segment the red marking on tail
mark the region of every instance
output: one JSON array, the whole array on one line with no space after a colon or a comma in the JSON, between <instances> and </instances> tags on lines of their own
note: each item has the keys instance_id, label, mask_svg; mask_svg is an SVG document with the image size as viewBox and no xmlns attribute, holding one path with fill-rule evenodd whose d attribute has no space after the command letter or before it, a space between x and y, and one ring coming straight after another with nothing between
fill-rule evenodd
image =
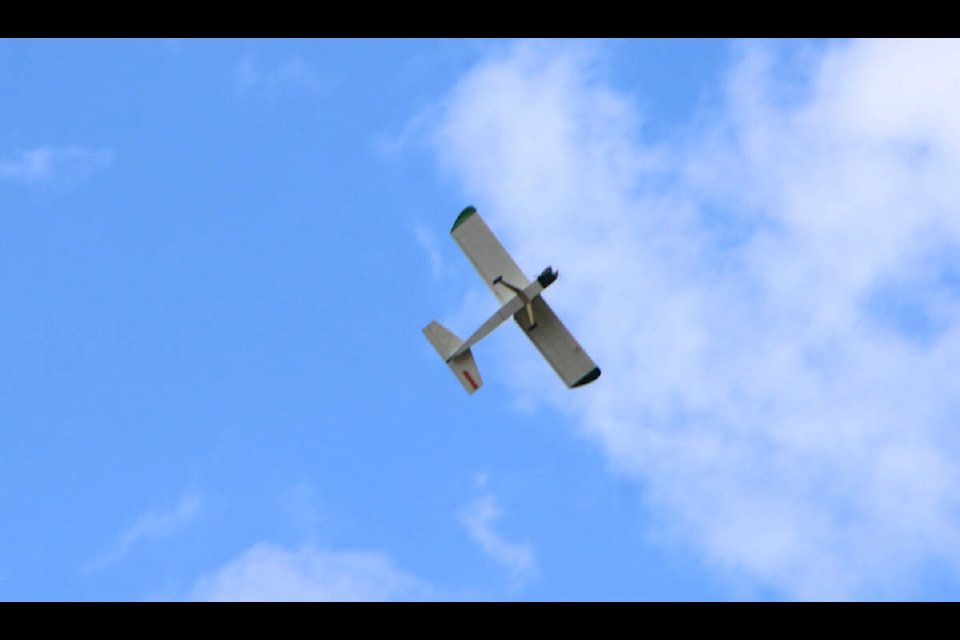
<instances>
[{"instance_id":1,"label":"red marking on tail","mask_svg":"<svg viewBox=\"0 0 960 640\"><path fill-rule=\"evenodd\" d=\"M470 374L467 370L463 370L463 374L475 390L479 388L477 384L473 379Z\"/></svg>"}]
</instances>

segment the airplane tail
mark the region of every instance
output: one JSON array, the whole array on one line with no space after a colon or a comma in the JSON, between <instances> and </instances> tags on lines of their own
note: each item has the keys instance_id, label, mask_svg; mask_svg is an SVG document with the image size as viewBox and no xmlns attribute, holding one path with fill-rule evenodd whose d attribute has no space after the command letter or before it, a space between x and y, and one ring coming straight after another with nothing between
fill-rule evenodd
<instances>
[{"instance_id":1,"label":"airplane tail","mask_svg":"<svg viewBox=\"0 0 960 640\"><path fill-rule=\"evenodd\" d=\"M425 335L470 395L482 386L483 382L470 348L454 358L449 358L450 354L454 353L464 342L438 322L434 320L422 330Z\"/></svg>"}]
</instances>

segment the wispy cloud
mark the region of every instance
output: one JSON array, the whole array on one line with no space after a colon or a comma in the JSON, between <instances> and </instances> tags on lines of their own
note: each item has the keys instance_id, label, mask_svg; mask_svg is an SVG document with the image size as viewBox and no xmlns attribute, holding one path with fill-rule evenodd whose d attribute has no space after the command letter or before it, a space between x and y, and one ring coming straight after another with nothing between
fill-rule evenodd
<instances>
[{"instance_id":1,"label":"wispy cloud","mask_svg":"<svg viewBox=\"0 0 960 640\"><path fill-rule=\"evenodd\" d=\"M522 588L538 575L538 568L532 547L528 544L508 541L494 526L503 517L503 511L494 495L487 488L487 474L480 474L477 479L477 486L483 493L468 504L458 515L460 520L473 540L487 556L508 570L512 589Z\"/></svg>"},{"instance_id":2,"label":"wispy cloud","mask_svg":"<svg viewBox=\"0 0 960 640\"><path fill-rule=\"evenodd\" d=\"M316 73L300 57L292 57L276 65L263 65L255 61L252 56L248 55L240 59L233 71L234 82L238 90L242 92L255 92L274 97L283 89L300 89L312 92L320 89L322 85Z\"/></svg>"},{"instance_id":3,"label":"wispy cloud","mask_svg":"<svg viewBox=\"0 0 960 640\"><path fill-rule=\"evenodd\" d=\"M195 520L200 513L202 504L200 495L190 491L182 497L175 507L168 509L151 510L141 516L111 544L109 549L90 564L87 570L94 571L119 562L137 545L145 541L167 537L176 533Z\"/></svg>"},{"instance_id":4,"label":"wispy cloud","mask_svg":"<svg viewBox=\"0 0 960 640\"><path fill-rule=\"evenodd\" d=\"M743 44L726 76L726 98L689 127L683 140L648 140L635 104L604 80L591 49L573 43L525 42L476 66L452 90L434 130L437 154L524 264L556 264L565 278L551 291L551 302L605 370L602 380L576 394L565 393L550 376L517 378L518 390L577 411L581 428L603 448L616 472L643 482L654 526L699 550L711 565L794 599L911 597L922 571L935 565L960 581L960 444L955 435L959 412L954 383L960 360L960 88L954 77L960 56L957 40L838 42L792 55L762 43ZM496 507L478 501L470 527L481 533Z\"/></svg>"},{"instance_id":5,"label":"wispy cloud","mask_svg":"<svg viewBox=\"0 0 960 640\"><path fill-rule=\"evenodd\" d=\"M430 600L438 598L431 588L413 576L397 568L389 556L381 552L367 551L328 551L309 546L291 550L261 541L219 569L198 579L187 599L209 601L392 601Z\"/></svg>"},{"instance_id":6,"label":"wispy cloud","mask_svg":"<svg viewBox=\"0 0 960 640\"><path fill-rule=\"evenodd\" d=\"M92 173L111 164L114 154L109 149L91 149L75 146L54 147L42 146L16 153L9 159L0 158L0 178L27 184L58 185L63 186L72 185L86 178Z\"/></svg>"},{"instance_id":7,"label":"wispy cloud","mask_svg":"<svg viewBox=\"0 0 960 640\"><path fill-rule=\"evenodd\" d=\"M284 516L306 536L312 538L320 530L320 526L324 519L323 514L319 506L320 500L316 487L312 482L303 481L288 488L282 492L279 498L279 506Z\"/></svg>"},{"instance_id":8,"label":"wispy cloud","mask_svg":"<svg viewBox=\"0 0 960 640\"><path fill-rule=\"evenodd\" d=\"M439 279L442 273L443 264L442 255L437 245L435 235L425 227L421 225L418 225L414 228L415 238L418 244L423 250L429 262L431 270L431 274L434 280Z\"/></svg>"}]
</instances>

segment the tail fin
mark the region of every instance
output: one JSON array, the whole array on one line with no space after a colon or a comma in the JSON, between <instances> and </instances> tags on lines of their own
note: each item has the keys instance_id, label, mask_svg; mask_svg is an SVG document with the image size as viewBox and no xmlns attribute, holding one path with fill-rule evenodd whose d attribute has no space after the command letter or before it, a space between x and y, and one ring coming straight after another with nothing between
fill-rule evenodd
<instances>
[{"instance_id":1,"label":"tail fin","mask_svg":"<svg viewBox=\"0 0 960 640\"><path fill-rule=\"evenodd\" d=\"M454 358L449 358L463 342L460 338L453 334L437 321L433 321L424 328L423 332L460 382L468 393L472 394L483 385L482 379L472 353L469 349Z\"/></svg>"}]
</instances>

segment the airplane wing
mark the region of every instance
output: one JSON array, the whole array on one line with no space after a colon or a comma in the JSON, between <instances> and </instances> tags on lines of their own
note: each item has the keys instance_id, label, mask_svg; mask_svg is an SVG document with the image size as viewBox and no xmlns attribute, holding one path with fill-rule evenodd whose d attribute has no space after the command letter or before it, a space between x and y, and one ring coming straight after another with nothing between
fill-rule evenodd
<instances>
[{"instance_id":1,"label":"airplane wing","mask_svg":"<svg viewBox=\"0 0 960 640\"><path fill-rule=\"evenodd\" d=\"M536 322L535 326L531 331L528 316L524 308L513 315L516 322L567 386L569 388L579 387L595 380L600 376L601 371L540 295L531 300Z\"/></svg>"},{"instance_id":2,"label":"airplane wing","mask_svg":"<svg viewBox=\"0 0 960 640\"><path fill-rule=\"evenodd\" d=\"M503 306L500 312L512 313L515 306L507 305L521 296L526 303L526 293L519 293L532 285L474 208L470 206L463 210L454 223L450 233L487 285ZM567 386L571 388L587 384L600 377L600 370L538 293L552 281L543 281L546 271L538 280L541 285L530 300L536 325L531 329L527 304L513 314L516 322ZM499 278L516 288L494 284ZM488 323L499 324L497 314ZM477 340L472 338L467 341L471 344Z\"/></svg>"},{"instance_id":3,"label":"airplane wing","mask_svg":"<svg viewBox=\"0 0 960 640\"><path fill-rule=\"evenodd\" d=\"M473 206L464 209L455 221L451 234L487 285L503 305L516 295L507 287L494 285L493 281L499 276L505 281L520 288L525 288L530 282L501 244L477 212Z\"/></svg>"}]
</instances>

